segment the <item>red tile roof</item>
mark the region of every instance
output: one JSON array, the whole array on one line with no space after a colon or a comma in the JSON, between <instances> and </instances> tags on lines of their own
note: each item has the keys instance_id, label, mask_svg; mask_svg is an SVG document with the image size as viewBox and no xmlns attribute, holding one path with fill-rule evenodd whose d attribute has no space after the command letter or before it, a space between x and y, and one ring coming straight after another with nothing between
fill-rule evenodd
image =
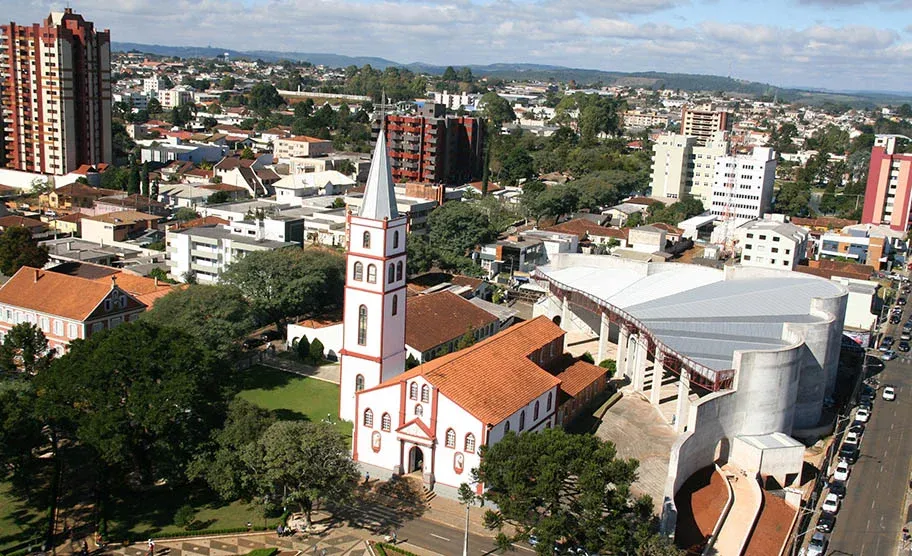
<instances>
[{"instance_id":1,"label":"red tile roof","mask_svg":"<svg viewBox=\"0 0 912 556\"><path fill-rule=\"evenodd\" d=\"M477 330L497 321L496 317L461 297L449 291L435 293L407 298L406 304L406 323L405 340L407 345L421 352L429 350L437 346L463 336L469 328Z\"/></svg>"},{"instance_id":2,"label":"red tile roof","mask_svg":"<svg viewBox=\"0 0 912 556\"><path fill-rule=\"evenodd\" d=\"M534 399L559 385L559 380L529 359L530 355L552 341L563 337L564 332L548 318L540 316L535 319L518 324L470 347L423 364L381 384L377 388L398 384L420 376L439 389L442 394L486 424L498 424Z\"/></svg>"},{"instance_id":3,"label":"red tile roof","mask_svg":"<svg viewBox=\"0 0 912 556\"><path fill-rule=\"evenodd\" d=\"M24 227L30 230L44 230L47 228L46 224L38 220L21 216L13 215L0 217L0 230L4 230L13 227Z\"/></svg>"},{"instance_id":4,"label":"red tile roof","mask_svg":"<svg viewBox=\"0 0 912 556\"><path fill-rule=\"evenodd\" d=\"M79 321L85 321L107 297L113 286L111 279L98 281L46 271L30 267L24 266L0 288L0 303ZM131 296L129 300L128 309L140 308L145 306Z\"/></svg>"},{"instance_id":5,"label":"red tile roof","mask_svg":"<svg viewBox=\"0 0 912 556\"><path fill-rule=\"evenodd\" d=\"M683 234L684 230L663 222L659 222L651 224L651 226L661 229L665 231L670 234L678 235Z\"/></svg>"},{"instance_id":6,"label":"red tile roof","mask_svg":"<svg viewBox=\"0 0 912 556\"><path fill-rule=\"evenodd\" d=\"M575 360L571 359L563 371L556 375L561 382L560 391L564 394L571 397L575 397L586 388L593 384L606 374L607 370L582 360Z\"/></svg>"},{"instance_id":7,"label":"red tile roof","mask_svg":"<svg viewBox=\"0 0 912 556\"><path fill-rule=\"evenodd\" d=\"M605 228L590 220L583 218L579 218L555 225L544 229L547 231L572 234L582 239L591 234L602 236L607 235L602 232Z\"/></svg>"}]
</instances>

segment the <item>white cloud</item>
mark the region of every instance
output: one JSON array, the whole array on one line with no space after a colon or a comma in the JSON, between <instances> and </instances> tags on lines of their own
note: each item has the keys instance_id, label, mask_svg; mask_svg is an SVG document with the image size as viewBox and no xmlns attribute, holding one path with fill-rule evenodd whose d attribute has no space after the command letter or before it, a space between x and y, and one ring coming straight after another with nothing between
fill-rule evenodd
<instances>
[{"instance_id":1,"label":"white cloud","mask_svg":"<svg viewBox=\"0 0 912 556\"><path fill-rule=\"evenodd\" d=\"M234 49L315 52L379 56L406 63L416 61L451 65L503 62L530 62L623 71L655 71L721 74L784 85L800 84L834 88L909 89L912 78L912 40L900 31L860 25L839 26L819 24L798 27L784 19L781 26L725 23L709 20L688 24L665 12L692 4L686 0L155 0L81 0L77 10L99 27L110 27L114 41L182 45L209 45ZM0 11L5 19L25 23L39 21L53 8L61 8L58 0L0 0ZM713 3L712 10L736 9L726 2ZM846 9L862 0L835 0ZM912 0L888 0L876 4L912 4ZM706 4L707 0L696 0L693 9Z\"/></svg>"}]
</instances>

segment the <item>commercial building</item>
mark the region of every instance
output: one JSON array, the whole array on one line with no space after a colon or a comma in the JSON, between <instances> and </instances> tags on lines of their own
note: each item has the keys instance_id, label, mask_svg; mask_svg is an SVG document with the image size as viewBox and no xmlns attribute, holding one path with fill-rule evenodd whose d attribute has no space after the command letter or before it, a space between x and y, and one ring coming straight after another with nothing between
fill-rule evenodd
<instances>
[{"instance_id":1,"label":"commercial building","mask_svg":"<svg viewBox=\"0 0 912 556\"><path fill-rule=\"evenodd\" d=\"M802 260L806 258L809 230L792 224L763 220L757 220L746 223L735 231L735 236L741 249L741 265L746 266L755 266L790 270L794 270Z\"/></svg>"},{"instance_id":2,"label":"commercial building","mask_svg":"<svg viewBox=\"0 0 912 556\"><path fill-rule=\"evenodd\" d=\"M177 87L170 89L159 89L156 95L163 109L170 109L182 106L193 102L193 92L185 87Z\"/></svg>"},{"instance_id":3,"label":"commercial building","mask_svg":"<svg viewBox=\"0 0 912 556\"><path fill-rule=\"evenodd\" d=\"M751 155L739 155L723 156L715 158L715 169L712 188L711 214L738 219L759 219L768 211L771 203L777 162L775 151L765 147L754 147Z\"/></svg>"},{"instance_id":4,"label":"commercial building","mask_svg":"<svg viewBox=\"0 0 912 556\"><path fill-rule=\"evenodd\" d=\"M92 23L67 8L62 12L53 12L42 23L24 26L13 23L0 26L0 129L3 138L0 153L3 166L22 171L61 175L74 171L83 164L112 163L112 149L110 39L109 31L96 31Z\"/></svg>"},{"instance_id":5,"label":"commercial building","mask_svg":"<svg viewBox=\"0 0 912 556\"><path fill-rule=\"evenodd\" d=\"M163 219L159 216L138 212L134 210L124 210L82 217L81 224L81 236L84 240L101 244L110 244L114 242L122 242L157 228L157 223Z\"/></svg>"},{"instance_id":6,"label":"commercial building","mask_svg":"<svg viewBox=\"0 0 912 556\"><path fill-rule=\"evenodd\" d=\"M711 209L712 189L715 176L715 162L717 158L729 154L729 142L724 132L716 132L703 145L699 144L697 138L673 134L665 134L659 137L654 146L654 153L652 179L652 197L678 199L689 196L701 201L706 209Z\"/></svg>"},{"instance_id":7,"label":"commercial building","mask_svg":"<svg viewBox=\"0 0 912 556\"><path fill-rule=\"evenodd\" d=\"M333 152L332 141L306 136L293 136L295 137L281 138L274 140L274 156L280 163L289 163L291 158L301 157L308 158L325 156Z\"/></svg>"},{"instance_id":8,"label":"commercial building","mask_svg":"<svg viewBox=\"0 0 912 556\"><path fill-rule=\"evenodd\" d=\"M887 225L894 230L906 232L910 226L910 211L912 211L912 153L895 153L896 136L878 136L872 149L861 223Z\"/></svg>"},{"instance_id":9,"label":"commercial building","mask_svg":"<svg viewBox=\"0 0 912 556\"><path fill-rule=\"evenodd\" d=\"M244 229L242 233L235 233L232 227L240 224L235 222L229 225L204 226L167 232L166 240L168 260L171 278L181 282L187 282L189 277L194 277L200 283L217 283L221 274L230 264L241 259L247 253L255 251L272 250L301 246L296 243L263 239L262 235L249 237Z\"/></svg>"},{"instance_id":10,"label":"commercial building","mask_svg":"<svg viewBox=\"0 0 912 556\"><path fill-rule=\"evenodd\" d=\"M427 183L440 183L448 185L459 185L481 179L484 156L484 123L478 118L445 116L445 109L443 105L428 103L417 116L385 115L385 131L392 167L392 175L395 182L409 181ZM374 138L380 133L381 122L374 121Z\"/></svg>"},{"instance_id":11,"label":"commercial building","mask_svg":"<svg viewBox=\"0 0 912 556\"><path fill-rule=\"evenodd\" d=\"M686 136L697 138L697 144L702 146L712 139L714 133L720 131L731 131L733 122L730 113L709 108L692 108L685 106L682 110L681 129L681 133Z\"/></svg>"}]
</instances>

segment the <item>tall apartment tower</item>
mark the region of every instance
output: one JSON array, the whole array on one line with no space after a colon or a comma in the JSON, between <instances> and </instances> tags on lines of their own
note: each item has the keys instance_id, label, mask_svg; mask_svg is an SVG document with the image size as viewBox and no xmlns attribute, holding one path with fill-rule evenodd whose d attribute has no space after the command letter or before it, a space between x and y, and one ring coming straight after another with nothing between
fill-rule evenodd
<instances>
[{"instance_id":1,"label":"tall apartment tower","mask_svg":"<svg viewBox=\"0 0 912 556\"><path fill-rule=\"evenodd\" d=\"M703 146L698 145L695 137L672 134L664 134L657 139L654 148L652 176L652 196L679 199L689 196L701 201L707 210L712 206L712 189L715 173L715 158L728 155L730 147L726 132L715 132Z\"/></svg>"},{"instance_id":2,"label":"tall apartment tower","mask_svg":"<svg viewBox=\"0 0 912 556\"><path fill-rule=\"evenodd\" d=\"M708 109L691 108L686 106L682 109L681 134L697 138L697 144L701 146L706 144L710 140L715 132L722 131L731 131L733 122L729 113L724 111Z\"/></svg>"},{"instance_id":3,"label":"tall apartment tower","mask_svg":"<svg viewBox=\"0 0 912 556\"><path fill-rule=\"evenodd\" d=\"M912 207L912 153L896 153L896 136L882 136L876 138L871 155L861 223L889 225L891 229L903 232L909 230Z\"/></svg>"},{"instance_id":4,"label":"tall apartment tower","mask_svg":"<svg viewBox=\"0 0 912 556\"><path fill-rule=\"evenodd\" d=\"M448 185L459 185L481 179L484 159L484 120L470 117L446 117L445 106L428 102L416 116L385 115L386 140L389 146L393 179L398 182L438 183ZM374 123L374 138L380 133L381 122Z\"/></svg>"},{"instance_id":5,"label":"tall apartment tower","mask_svg":"<svg viewBox=\"0 0 912 556\"><path fill-rule=\"evenodd\" d=\"M0 26L0 125L3 137L0 165L17 170L60 175L71 172L83 164L93 165L112 162L110 35L109 30L95 31L93 24L68 8L61 12L53 12L42 23L24 26L13 23Z\"/></svg>"},{"instance_id":6,"label":"tall apartment tower","mask_svg":"<svg viewBox=\"0 0 912 556\"><path fill-rule=\"evenodd\" d=\"M711 215L726 216L738 219L760 219L769 209L771 204L777 164L776 153L773 149L766 147L754 147L750 155L738 155L720 156L715 159L715 175L713 181Z\"/></svg>"},{"instance_id":7,"label":"tall apartment tower","mask_svg":"<svg viewBox=\"0 0 912 556\"><path fill-rule=\"evenodd\" d=\"M406 359L405 340L406 278L405 274L407 218L398 211L385 138L381 133L376 143L362 204L357 214L349 214L347 218L348 249L343 314L343 342L340 367L340 418L354 422L357 413L356 392L371 388L404 372Z\"/></svg>"}]
</instances>

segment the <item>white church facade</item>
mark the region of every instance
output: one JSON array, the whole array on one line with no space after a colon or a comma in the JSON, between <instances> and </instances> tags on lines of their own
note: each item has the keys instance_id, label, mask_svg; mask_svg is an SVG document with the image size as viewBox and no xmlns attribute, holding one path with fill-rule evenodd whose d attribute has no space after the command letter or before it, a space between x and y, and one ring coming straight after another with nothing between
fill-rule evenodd
<instances>
[{"instance_id":1,"label":"white church facade","mask_svg":"<svg viewBox=\"0 0 912 556\"><path fill-rule=\"evenodd\" d=\"M343 315L343 346L341 352L341 381L340 418L354 422L352 456L364 472L381 479L400 474L419 475L427 487L452 498L461 484L470 482L470 471L479 465L479 448L496 443L508 432L535 431L559 425L569 417L560 411L561 404L576 408L606 387L606 370L564 355L564 330L543 316L524 322L468 347L405 371L406 218L398 213L384 135L379 134L360 212L348 216L349 245Z\"/></svg>"}]
</instances>

